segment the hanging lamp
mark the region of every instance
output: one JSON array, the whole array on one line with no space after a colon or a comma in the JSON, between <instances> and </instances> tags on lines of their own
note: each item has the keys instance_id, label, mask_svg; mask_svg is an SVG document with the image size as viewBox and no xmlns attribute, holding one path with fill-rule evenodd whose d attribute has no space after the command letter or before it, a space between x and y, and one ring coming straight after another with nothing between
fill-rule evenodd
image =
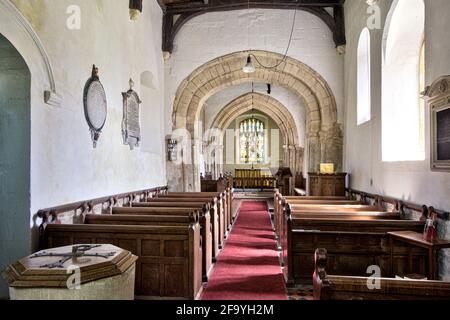
<instances>
[{"instance_id":1,"label":"hanging lamp","mask_svg":"<svg viewBox=\"0 0 450 320\"><path fill-rule=\"evenodd\" d=\"M247 61L246 65L242 69L244 73L249 73L247 74L254 73L256 70L252 62L251 56L249 55L248 54Z\"/></svg>"}]
</instances>

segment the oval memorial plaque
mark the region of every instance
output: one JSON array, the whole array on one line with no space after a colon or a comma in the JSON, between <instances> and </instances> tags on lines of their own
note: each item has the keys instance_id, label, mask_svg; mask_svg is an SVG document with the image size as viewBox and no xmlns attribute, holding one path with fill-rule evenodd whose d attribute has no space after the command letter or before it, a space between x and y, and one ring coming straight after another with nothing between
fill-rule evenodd
<instances>
[{"instance_id":1,"label":"oval memorial plaque","mask_svg":"<svg viewBox=\"0 0 450 320\"><path fill-rule=\"evenodd\" d=\"M106 94L102 84L101 83L98 76L98 69L94 64L91 78L87 82L84 89L84 106L85 116L89 126L93 143L94 149L97 145L97 142L100 136L101 131L106 123L107 113L107 103Z\"/></svg>"}]
</instances>

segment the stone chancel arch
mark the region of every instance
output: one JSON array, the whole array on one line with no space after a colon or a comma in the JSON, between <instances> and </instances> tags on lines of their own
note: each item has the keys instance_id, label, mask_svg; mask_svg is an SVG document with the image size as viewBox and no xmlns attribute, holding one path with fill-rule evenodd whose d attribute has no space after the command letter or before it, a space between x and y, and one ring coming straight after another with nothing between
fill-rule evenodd
<instances>
[{"instance_id":1,"label":"stone chancel arch","mask_svg":"<svg viewBox=\"0 0 450 320\"><path fill-rule=\"evenodd\" d=\"M190 153L191 164L182 164L180 168L168 166L169 172L176 170L183 172L175 176L183 176L183 190L198 190L199 184L197 160L199 152L200 138L195 130L200 115L206 101L214 94L228 87L243 83L254 82L269 83L283 87L295 93L306 107L307 115L307 144L308 166L309 170L315 170L320 162L334 162L338 169L342 168L342 128L337 122L337 108L334 95L326 81L314 70L300 61L288 57L275 68L263 68L256 64L256 72L249 74L243 73L242 68L248 55L252 54L258 61L267 66L277 65L283 58L281 54L263 51L244 51L230 54L216 59L207 63L196 70L181 83L175 98L173 110L173 129L186 129L193 140L191 151L185 150ZM173 185L178 185L182 182L169 178L169 182Z\"/></svg>"},{"instance_id":2,"label":"stone chancel arch","mask_svg":"<svg viewBox=\"0 0 450 320\"><path fill-rule=\"evenodd\" d=\"M293 117L287 108L277 100L268 95L257 93L248 93L237 98L224 107L215 118L211 126L211 135L217 132L221 134L221 139L218 143L219 146L223 144L223 136L226 130L236 118L252 110L256 110L261 112L273 119L281 131L281 136L283 140L284 158L284 165L292 168L294 171L299 172L302 170L304 149L300 147L299 138L299 132ZM207 142L211 142L212 138L210 135ZM221 163L219 160L215 163ZM219 169L218 172L223 171Z\"/></svg>"}]
</instances>

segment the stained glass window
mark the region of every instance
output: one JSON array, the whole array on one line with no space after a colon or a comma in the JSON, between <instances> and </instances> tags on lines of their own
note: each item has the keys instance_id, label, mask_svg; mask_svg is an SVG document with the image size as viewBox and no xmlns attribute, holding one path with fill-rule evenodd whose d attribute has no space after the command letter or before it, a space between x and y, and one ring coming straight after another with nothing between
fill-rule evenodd
<instances>
[{"instance_id":1,"label":"stained glass window","mask_svg":"<svg viewBox=\"0 0 450 320\"><path fill-rule=\"evenodd\" d=\"M265 132L264 123L260 120L254 118L250 118L241 122L239 127L240 131L240 140L239 145L240 159L240 163L249 164L257 164L264 163L265 156Z\"/></svg>"}]
</instances>

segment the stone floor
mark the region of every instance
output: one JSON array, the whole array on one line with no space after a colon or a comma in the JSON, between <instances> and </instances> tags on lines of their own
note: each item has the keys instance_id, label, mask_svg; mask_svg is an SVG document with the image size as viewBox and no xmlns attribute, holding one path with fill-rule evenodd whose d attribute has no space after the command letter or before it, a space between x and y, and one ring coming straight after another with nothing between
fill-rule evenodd
<instances>
[{"instance_id":1,"label":"stone floor","mask_svg":"<svg viewBox=\"0 0 450 320\"><path fill-rule=\"evenodd\" d=\"M312 301L313 299L313 286L300 285L293 288L288 288L288 292L289 300L306 301Z\"/></svg>"}]
</instances>

